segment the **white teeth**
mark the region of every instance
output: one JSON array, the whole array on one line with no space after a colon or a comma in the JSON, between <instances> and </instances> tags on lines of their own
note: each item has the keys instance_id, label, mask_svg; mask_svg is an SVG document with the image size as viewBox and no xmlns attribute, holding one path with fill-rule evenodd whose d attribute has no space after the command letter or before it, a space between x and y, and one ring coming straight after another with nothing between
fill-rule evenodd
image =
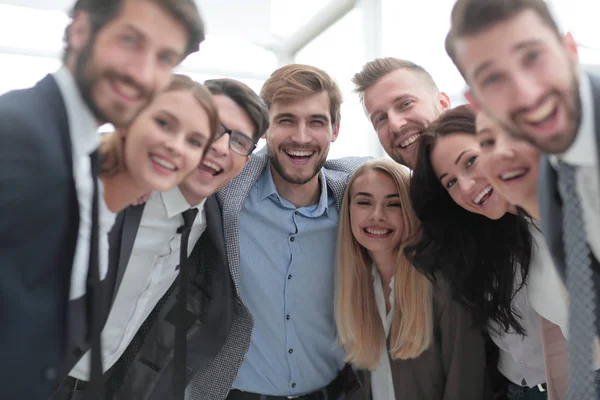
<instances>
[{"instance_id":1,"label":"white teeth","mask_svg":"<svg viewBox=\"0 0 600 400\"><path fill-rule=\"evenodd\" d=\"M405 148L414 143L420 136L418 133L411 136L406 140L399 145L403 148Z\"/></svg>"},{"instance_id":2,"label":"white teeth","mask_svg":"<svg viewBox=\"0 0 600 400\"><path fill-rule=\"evenodd\" d=\"M492 186L488 186L474 199L474 202L479 205L481 205L481 202L484 197L492 190Z\"/></svg>"},{"instance_id":3,"label":"white teeth","mask_svg":"<svg viewBox=\"0 0 600 400\"><path fill-rule=\"evenodd\" d=\"M140 94L138 89L137 88L119 81L118 80L115 84L119 92L125 96L131 98L138 98Z\"/></svg>"},{"instance_id":4,"label":"white teeth","mask_svg":"<svg viewBox=\"0 0 600 400\"><path fill-rule=\"evenodd\" d=\"M152 160L163 167L168 169L174 171L176 170L176 166L173 164L163 159L153 155L151 157Z\"/></svg>"},{"instance_id":5,"label":"white teeth","mask_svg":"<svg viewBox=\"0 0 600 400\"><path fill-rule=\"evenodd\" d=\"M203 165L212 169L216 172L214 173L219 173L222 169L221 167L216 164L211 162L212 161L205 160L203 163Z\"/></svg>"},{"instance_id":6,"label":"white teeth","mask_svg":"<svg viewBox=\"0 0 600 400\"><path fill-rule=\"evenodd\" d=\"M369 228L364 229L370 234L377 235L385 235L391 232L390 231L389 229L383 229Z\"/></svg>"},{"instance_id":7,"label":"white teeth","mask_svg":"<svg viewBox=\"0 0 600 400\"><path fill-rule=\"evenodd\" d=\"M521 170L517 170L505 173L500 176L502 180L509 180L523 175L528 171L525 169L519 169Z\"/></svg>"},{"instance_id":8,"label":"white teeth","mask_svg":"<svg viewBox=\"0 0 600 400\"><path fill-rule=\"evenodd\" d=\"M538 123L543 121L547 118L554 112L556 105L556 100L552 99L553 98L549 98L535 110L526 114L524 118L527 122L534 123Z\"/></svg>"},{"instance_id":9,"label":"white teeth","mask_svg":"<svg viewBox=\"0 0 600 400\"><path fill-rule=\"evenodd\" d=\"M311 151L293 150L286 150L287 153L292 156L301 157L307 157L311 155L312 155L313 152Z\"/></svg>"}]
</instances>

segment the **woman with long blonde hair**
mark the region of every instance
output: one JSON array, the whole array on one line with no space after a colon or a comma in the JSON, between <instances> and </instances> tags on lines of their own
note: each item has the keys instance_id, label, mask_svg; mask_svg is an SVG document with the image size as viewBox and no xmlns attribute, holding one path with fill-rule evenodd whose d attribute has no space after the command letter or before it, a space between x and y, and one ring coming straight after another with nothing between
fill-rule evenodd
<instances>
[{"instance_id":1,"label":"woman with long blonde hair","mask_svg":"<svg viewBox=\"0 0 600 400\"><path fill-rule=\"evenodd\" d=\"M339 339L345 349L346 360L358 368L370 371L368 382L372 400L429 400L480 399L489 398L485 377L484 343L481 331L474 323L471 314L451 298L449 289L439 277L434 283L414 268L404 255L403 249L410 238L417 234L420 224L411 206L409 194L410 173L406 168L390 160L381 159L364 163L350 178L341 206L337 256L337 273L335 314Z\"/></svg>"}]
</instances>

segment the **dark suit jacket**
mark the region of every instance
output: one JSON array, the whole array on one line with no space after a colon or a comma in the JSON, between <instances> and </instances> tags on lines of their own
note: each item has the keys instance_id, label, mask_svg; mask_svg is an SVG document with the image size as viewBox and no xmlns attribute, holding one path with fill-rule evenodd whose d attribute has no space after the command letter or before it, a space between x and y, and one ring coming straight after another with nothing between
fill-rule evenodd
<instances>
[{"instance_id":1,"label":"dark suit jacket","mask_svg":"<svg viewBox=\"0 0 600 400\"><path fill-rule=\"evenodd\" d=\"M563 241L562 202L559 194L557 174L550 162L548 155L544 155L540 162L538 186L538 193L541 218L541 225L547 242L555 264L563 280L565 280L566 262ZM597 155L597 159L600 160L600 75L593 73L589 73L592 89L595 112L594 118L596 131ZM600 294L600 266L597 260L592 258L593 276L596 292ZM595 298L597 303L596 310L597 315L596 322L600 332L600 295Z\"/></svg>"},{"instance_id":2,"label":"dark suit jacket","mask_svg":"<svg viewBox=\"0 0 600 400\"><path fill-rule=\"evenodd\" d=\"M487 400L492 398L491 389L487 378L484 339L481 329L475 326L471 314L457 302L452 300L449 287L440 278L434 292L434 334L431 346L416 359L402 360L390 360L391 371L396 399L414 400ZM370 393L370 380L367 380L366 385Z\"/></svg>"},{"instance_id":3,"label":"dark suit jacket","mask_svg":"<svg viewBox=\"0 0 600 400\"><path fill-rule=\"evenodd\" d=\"M190 271L191 284L188 289L188 308L195 316L188 330L187 358L188 374L185 382L189 382L194 374L205 367L217 354L225 342L232 324L234 310L237 300L227 262L220 209L215 197L211 196L206 200L205 207L207 222L207 228L195 245L190 256L193 266L198 267ZM178 280L173 285L157 305L134 338L130 346L137 346L136 342L142 344L132 363L125 371L117 370L109 372L109 376L113 373L123 374L120 387L113 397L117 399L161 399L171 397L172 363L174 352L175 323L174 312L178 291ZM116 223L112 235L121 235L121 243L118 262L120 266L127 264L143 210L143 206L129 208L123 217L122 231L118 232L119 225ZM124 269L117 272L117 286L122 278Z\"/></svg>"},{"instance_id":4,"label":"dark suit jacket","mask_svg":"<svg viewBox=\"0 0 600 400\"><path fill-rule=\"evenodd\" d=\"M2 271L0 282L0 353L3 359L0 370L3 382L0 386L0 399L44 399L49 397L52 386L64 364L67 341L66 323L71 271L78 231L79 214L72 170L71 147L66 110L57 85L52 77L47 76L32 88L7 93L0 97L0 264Z\"/></svg>"}]
</instances>

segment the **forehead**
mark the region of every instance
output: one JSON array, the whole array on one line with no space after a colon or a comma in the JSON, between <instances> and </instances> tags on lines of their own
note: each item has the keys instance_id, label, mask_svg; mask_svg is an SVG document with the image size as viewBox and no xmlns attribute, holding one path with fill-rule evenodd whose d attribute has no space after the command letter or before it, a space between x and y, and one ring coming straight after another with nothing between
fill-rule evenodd
<instances>
[{"instance_id":1,"label":"forehead","mask_svg":"<svg viewBox=\"0 0 600 400\"><path fill-rule=\"evenodd\" d=\"M123 4L117 16L106 25L105 29L122 29L129 27L141 32L145 37L152 40L159 47L166 47L183 54L187 41L187 32L180 22L176 19L162 7L152 1L146 0L126 0Z\"/></svg>"},{"instance_id":2,"label":"forehead","mask_svg":"<svg viewBox=\"0 0 600 400\"><path fill-rule=\"evenodd\" d=\"M365 106L370 114L379 108L388 106L398 97L408 95L419 97L423 97L428 95L433 97L434 91L421 72L401 68L391 72L386 75L366 90L364 96Z\"/></svg>"},{"instance_id":3,"label":"forehead","mask_svg":"<svg viewBox=\"0 0 600 400\"><path fill-rule=\"evenodd\" d=\"M214 95L213 100L217 108L221 122L228 128L230 129L239 131L251 137L252 137L255 130L253 123L247 112L243 109L233 100L228 96L220 94L221 95Z\"/></svg>"},{"instance_id":4,"label":"forehead","mask_svg":"<svg viewBox=\"0 0 600 400\"><path fill-rule=\"evenodd\" d=\"M331 120L330 109L330 101L327 92L323 91L323 92L296 100L290 101L283 101L275 102L271 105L270 116L274 117L280 114L291 114L300 118L307 118L313 115L327 115Z\"/></svg>"},{"instance_id":5,"label":"forehead","mask_svg":"<svg viewBox=\"0 0 600 400\"><path fill-rule=\"evenodd\" d=\"M526 10L506 20L499 22L479 33L459 38L455 41L455 50L458 61L467 76L467 80L472 79L475 72L483 66L497 64L514 56L523 44L534 41L538 43L557 43L558 39L556 35L534 10Z\"/></svg>"},{"instance_id":6,"label":"forehead","mask_svg":"<svg viewBox=\"0 0 600 400\"><path fill-rule=\"evenodd\" d=\"M355 179L351 193L361 192L365 192L374 194L379 193L391 194L398 193L398 190L395 183L388 173L378 170L371 169L362 173Z\"/></svg>"},{"instance_id":7,"label":"forehead","mask_svg":"<svg viewBox=\"0 0 600 400\"><path fill-rule=\"evenodd\" d=\"M482 112L481 112L477 114L476 121L476 130L478 134L481 130L494 131L499 128L496 122L490 117L486 114Z\"/></svg>"},{"instance_id":8,"label":"forehead","mask_svg":"<svg viewBox=\"0 0 600 400\"><path fill-rule=\"evenodd\" d=\"M456 159L462 152L475 152L479 153L479 144L475 136L467 133L456 133L440 137L437 144L434 148L432 154L432 161L435 164L442 165L447 168L454 168Z\"/></svg>"},{"instance_id":9,"label":"forehead","mask_svg":"<svg viewBox=\"0 0 600 400\"><path fill-rule=\"evenodd\" d=\"M183 90L177 90L159 93L148 108L149 111L158 112L162 111L167 112L176 117L180 123L184 125L191 130L198 130L202 133L208 135L209 131L209 120L207 112L195 97L189 91Z\"/></svg>"}]
</instances>

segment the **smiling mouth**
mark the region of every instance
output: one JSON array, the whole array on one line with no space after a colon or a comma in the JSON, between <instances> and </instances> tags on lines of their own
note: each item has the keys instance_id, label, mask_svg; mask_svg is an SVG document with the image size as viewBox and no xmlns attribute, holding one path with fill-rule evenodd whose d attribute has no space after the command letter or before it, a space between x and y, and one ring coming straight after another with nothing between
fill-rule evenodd
<instances>
[{"instance_id":1,"label":"smiling mouth","mask_svg":"<svg viewBox=\"0 0 600 400\"><path fill-rule=\"evenodd\" d=\"M120 79L111 79L110 83L113 89L120 97L129 102L135 102L140 100L143 98L143 94L140 89L132 85L127 83Z\"/></svg>"},{"instance_id":2,"label":"smiling mouth","mask_svg":"<svg viewBox=\"0 0 600 400\"><path fill-rule=\"evenodd\" d=\"M206 160L200 164L199 169L208 173L212 175L212 176L216 176L222 173L223 172L223 168L222 168L218 165L210 161Z\"/></svg>"},{"instance_id":3,"label":"smiling mouth","mask_svg":"<svg viewBox=\"0 0 600 400\"><path fill-rule=\"evenodd\" d=\"M419 133L415 133L408 138L399 144L402 149L404 149L408 147L415 143L420 137L422 135Z\"/></svg>"},{"instance_id":4,"label":"smiling mouth","mask_svg":"<svg viewBox=\"0 0 600 400\"><path fill-rule=\"evenodd\" d=\"M368 236L373 237L385 237L389 236L393 232L391 229L379 228L363 228L363 230Z\"/></svg>"},{"instance_id":5,"label":"smiling mouth","mask_svg":"<svg viewBox=\"0 0 600 400\"><path fill-rule=\"evenodd\" d=\"M542 104L533 110L523 115L523 120L528 124L535 126L535 127L542 126L549 123L553 120L557 113L558 109L558 100L554 97L548 97Z\"/></svg>"},{"instance_id":6,"label":"smiling mouth","mask_svg":"<svg viewBox=\"0 0 600 400\"><path fill-rule=\"evenodd\" d=\"M178 169L175 165L168 161L156 155L152 154L151 153L150 158L150 159L161 167L170 171L176 172Z\"/></svg>"},{"instance_id":7,"label":"smiling mouth","mask_svg":"<svg viewBox=\"0 0 600 400\"><path fill-rule=\"evenodd\" d=\"M524 176L530 171L526 168L522 168L524 169L520 169L507 172L500 175L500 179L503 181L510 181L518 179Z\"/></svg>"},{"instance_id":8,"label":"smiling mouth","mask_svg":"<svg viewBox=\"0 0 600 400\"><path fill-rule=\"evenodd\" d=\"M479 205L483 205L488 201L491 196L493 192L493 189L491 185L490 185L485 188L476 196L474 200L473 200L475 204Z\"/></svg>"}]
</instances>

